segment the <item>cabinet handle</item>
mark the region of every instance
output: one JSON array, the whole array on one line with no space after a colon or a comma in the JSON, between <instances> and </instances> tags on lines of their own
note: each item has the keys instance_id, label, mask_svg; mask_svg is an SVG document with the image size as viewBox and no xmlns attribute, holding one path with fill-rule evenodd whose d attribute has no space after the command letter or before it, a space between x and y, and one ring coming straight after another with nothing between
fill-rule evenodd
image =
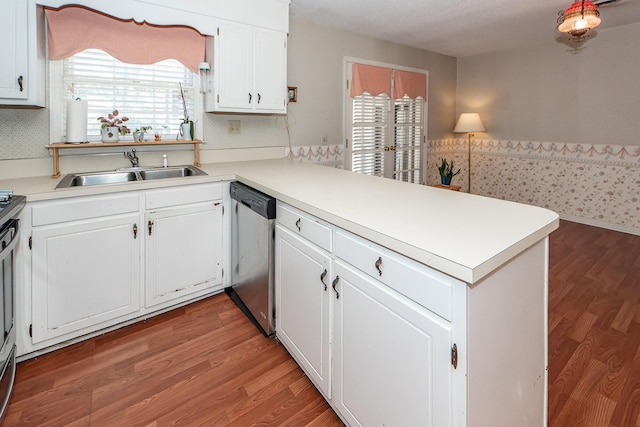
<instances>
[{"instance_id":1,"label":"cabinet handle","mask_svg":"<svg viewBox=\"0 0 640 427\"><path fill-rule=\"evenodd\" d=\"M251 105L252 99L252 94L251 93L247 94L249 95L249 102Z\"/></svg>"},{"instance_id":2,"label":"cabinet handle","mask_svg":"<svg viewBox=\"0 0 640 427\"><path fill-rule=\"evenodd\" d=\"M339 293L336 289L336 287L339 282L339 276L336 276L332 283L332 287L334 291L336 294L336 299L339 299L340 294Z\"/></svg>"},{"instance_id":3,"label":"cabinet handle","mask_svg":"<svg viewBox=\"0 0 640 427\"><path fill-rule=\"evenodd\" d=\"M152 231L154 223L153 221L149 220L148 223L148 233L150 237L152 235Z\"/></svg>"},{"instance_id":4,"label":"cabinet handle","mask_svg":"<svg viewBox=\"0 0 640 427\"><path fill-rule=\"evenodd\" d=\"M260 104L261 98L261 97L260 93L256 94L258 95L258 102L256 103Z\"/></svg>"},{"instance_id":5,"label":"cabinet handle","mask_svg":"<svg viewBox=\"0 0 640 427\"><path fill-rule=\"evenodd\" d=\"M17 80L19 87L19 91L22 92L23 92L24 88L23 87L23 77L24 76L20 75Z\"/></svg>"},{"instance_id":6,"label":"cabinet handle","mask_svg":"<svg viewBox=\"0 0 640 427\"><path fill-rule=\"evenodd\" d=\"M299 218L296 222L295 224L298 229L298 231L301 231L301 227L300 222L301 224L301 219Z\"/></svg>"},{"instance_id":7,"label":"cabinet handle","mask_svg":"<svg viewBox=\"0 0 640 427\"><path fill-rule=\"evenodd\" d=\"M458 353L457 344L454 343L452 348L451 355L451 362L454 369L457 369L458 361Z\"/></svg>"},{"instance_id":8,"label":"cabinet handle","mask_svg":"<svg viewBox=\"0 0 640 427\"><path fill-rule=\"evenodd\" d=\"M324 269L324 270L321 275L320 278L321 281L324 286L324 291L328 290L327 289L327 285L324 280L326 276L328 273L327 269Z\"/></svg>"},{"instance_id":9,"label":"cabinet handle","mask_svg":"<svg viewBox=\"0 0 640 427\"><path fill-rule=\"evenodd\" d=\"M377 261L375 263L375 267L379 273L379 276L382 276L382 272L381 267L383 262L381 257L379 257Z\"/></svg>"},{"instance_id":10,"label":"cabinet handle","mask_svg":"<svg viewBox=\"0 0 640 427\"><path fill-rule=\"evenodd\" d=\"M133 233L134 239L137 239L138 228L137 224L134 224L133 227Z\"/></svg>"}]
</instances>

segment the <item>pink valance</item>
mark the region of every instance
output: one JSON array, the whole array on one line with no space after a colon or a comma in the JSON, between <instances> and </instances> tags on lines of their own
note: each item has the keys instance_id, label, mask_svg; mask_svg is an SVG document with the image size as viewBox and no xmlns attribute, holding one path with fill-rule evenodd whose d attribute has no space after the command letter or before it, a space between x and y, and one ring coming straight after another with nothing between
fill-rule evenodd
<instances>
[{"instance_id":1,"label":"pink valance","mask_svg":"<svg viewBox=\"0 0 640 427\"><path fill-rule=\"evenodd\" d=\"M152 64L165 59L176 59L192 71L198 72L198 64L204 60L205 46L205 37L193 28L184 26L157 26L145 23L139 24L132 20L122 20L79 6L71 6L58 9L45 8L45 12L48 23L49 60L60 60L90 48L100 49L123 62L134 64Z\"/></svg>"},{"instance_id":2,"label":"pink valance","mask_svg":"<svg viewBox=\"0 0 640 427\"><path fill-rule=\"evenodd\" d=\"M391 83L392 69L360 64L352 64L352 82L350 94L352 97L361 95L365 91L372 95L376 96L384 93L389 96L391 95Z\"/></svg>"},{"instance_id":3,"label":"pink valance","mask_svg":"<svg viewBox=\"0 0 640 427\"><path fill-rule=\"evenodd\" d=\"M401 99L404 95L408 95L412 100L422 96L423 101L427 99L427 89L426 74L404 71L396 70L394 78L395 87L394 88L394 99Z\"/></svg>"}]
</instances>

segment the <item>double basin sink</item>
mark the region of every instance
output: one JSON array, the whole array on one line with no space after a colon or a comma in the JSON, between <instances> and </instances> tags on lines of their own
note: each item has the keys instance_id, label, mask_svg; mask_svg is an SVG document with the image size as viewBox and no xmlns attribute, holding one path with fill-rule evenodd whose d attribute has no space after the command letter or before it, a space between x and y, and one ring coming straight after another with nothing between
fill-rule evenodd
<instances>
[{"instance_id":1,"label":"double basin sink","mask_svg":"<svg viewBox=\"0 0 640 427\"><path fill-rule=\"evenodd\" d=\"M64 177L56 187L56 189L60 188L79 187L98 185L123 183L130 182L193 176L203 176L208 174L194 166L188 165L189 166L159 167L137 167L125 168L113 171L96 172L88 173L79 173L69 174Z\"/></svg>"}]
</instances>

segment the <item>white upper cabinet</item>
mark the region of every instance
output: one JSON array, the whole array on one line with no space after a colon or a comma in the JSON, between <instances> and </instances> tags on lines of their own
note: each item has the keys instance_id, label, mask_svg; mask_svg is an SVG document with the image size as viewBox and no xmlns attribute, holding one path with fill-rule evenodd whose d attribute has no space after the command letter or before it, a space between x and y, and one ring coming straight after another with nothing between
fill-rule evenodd
<instances>
[{"instance_id":1,"label":"white upper cabinet","mask_svg":"<svg viewBox=\"0 0 640 427\"><path fill-rule=\"evenodd\" d=\"M42 21L42 9L37 7L33 1L17 0L9 0L3 3L3 12L0 16L0 37L2 41L0 45L0 55L2 59L0 66L0 105L23 107L45 107L45 79L44 45L42 38L43 25L38 26L38 20Z\"/></svg>"},{"instance_id":2,"label":"white upper cabinet","mask_svg":"<svg viewBox=\"0 0 640 427\"><path fill-rule=\"evenodd\" d=\"M206 112L220 112L282 114L286 114L286 45L287 41L285 33L239 24L226 22L220 23L214 39L213 70L214 89L206 104Z\"/></svg>"}]
</instances>

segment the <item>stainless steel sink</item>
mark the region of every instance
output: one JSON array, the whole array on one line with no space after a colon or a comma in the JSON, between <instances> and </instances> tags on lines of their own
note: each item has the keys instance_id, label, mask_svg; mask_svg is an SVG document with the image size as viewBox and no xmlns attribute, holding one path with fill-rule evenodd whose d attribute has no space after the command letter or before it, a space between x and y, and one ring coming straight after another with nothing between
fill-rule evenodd
<instances>
[{"instance_id":1,"label":"stainless steel sink","mask_svg":"<svg viewBox=\"0 0 640 427\"><path fill-rule=\"evenodd\" d=\"M109 171L88 173L67 174L56 187L56 189L60 188L79 187L99 185L125 183L127 182L195 176L203 176L208 174L194 166L189 165L187 166L179 166L164 168L146 168L142 167L126 168L114 171Z\"/></svg>"},{"instance_id":2,"label":"stainless steel sink","mask_svg":"<svg viewBox=\"0 0 640 427\"><path fill-rule=\"evenodd\" d=\"M180 177L201 175L205 175L207 174L197 168L190 166L183 167L174 167L153 169L149 169L140 171L140 175L143 180L163 179L168 178L176 178Z\"/></svg>"},{"instance_id":3,"label":"stainless steel sink","mask_svg":"<svg viewBox=\"0 0 640 427\"><path fill-rule=\"evenodd\" d=\"M86 186L110 184L129 182L138 180L138 175L134 172L98 172L94 173L70 174L65 176L55 188L63 188L81 186Z\"/></svg>"}]
</instances>

